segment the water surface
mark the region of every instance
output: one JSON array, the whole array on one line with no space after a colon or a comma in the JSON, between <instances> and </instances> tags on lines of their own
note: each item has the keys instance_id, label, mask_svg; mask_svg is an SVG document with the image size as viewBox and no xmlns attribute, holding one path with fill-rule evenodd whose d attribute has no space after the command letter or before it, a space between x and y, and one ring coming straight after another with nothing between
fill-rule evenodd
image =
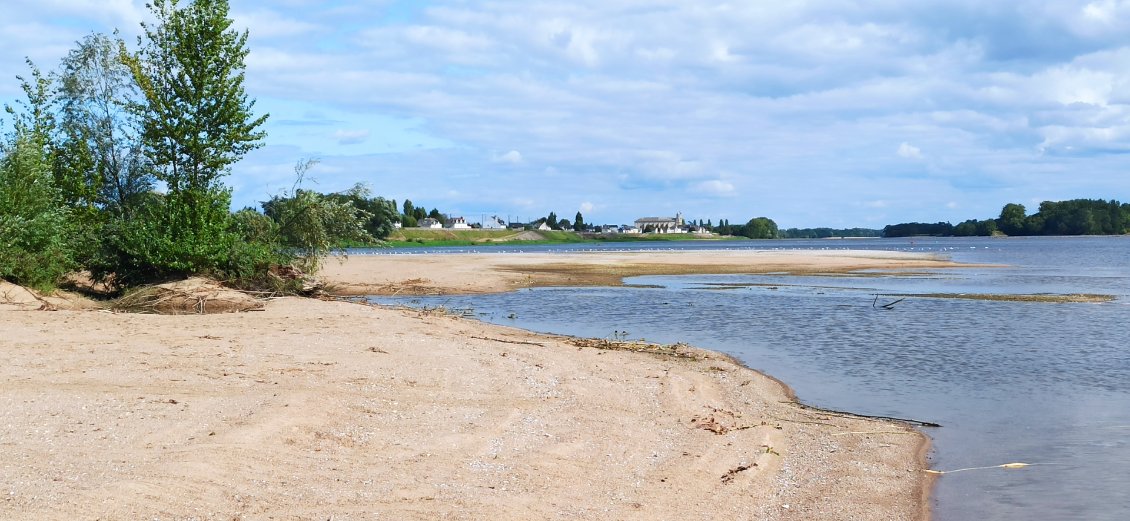
<instances>
[{"instance_id":1,"label":"water surface","mask_svg":"<svg viewBox=\"0 0 1130 521\"><path fill-rule=\"evenodd\" d=\"M1130 237L1083 238L945 239L822 241L759 241L707 244L713 249L874 249L938 253L963 262L1005 264L1009 267L938 270L926 275L819 277L721 275L638 277L627 282L654 287L590 288L540 288L499 295L378 300L465 309L484 320L540 331L594 337L621 335L666 343L683 342L724 352L791 385L802 401L823 407L938 422L944 427L924 430L934 440L931 467L943 470L1021 462L1037 464L1027 468L970 471L941 476L933 497L935 520L1130 519L1130 383L1130 351L1127 335L1130 312ZM886 310L874 306L877 293L880 305L910 293L1094 293L1115 295L1118 301L1096 304L1052 304L910 297ZM703 243L662 243L650 249L702 249ZM637 245L597 245L603 248L638 249ZM526 250L562 251L544 246Z\"/></svg>"}]
</instances>

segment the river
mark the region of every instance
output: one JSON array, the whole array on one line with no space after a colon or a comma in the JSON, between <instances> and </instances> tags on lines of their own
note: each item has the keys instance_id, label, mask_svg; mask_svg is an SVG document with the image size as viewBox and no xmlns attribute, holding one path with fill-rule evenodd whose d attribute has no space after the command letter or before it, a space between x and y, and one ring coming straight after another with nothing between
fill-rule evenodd
<instances>
[{"instance_id":1,"label":"river","mask_svg":"<svg viewBox=\"0 0 1130 521\"><path fill-rule=\"evenodd\" d=\"M713 275L638 277L627 281L633 286L609 288L539 288L498 295L375 300L382 302L467 309L482 320L538 331L592 337L627 337L667 343L682 342L723 352L792 386L801 400L822 407L937 422L943 427L923 429L932 438L931 467L946 471L1022 462L1030 467L969 470L940 476L932 497L934 518L939 521L1049 519L1121 520L1130 518L1130 320L1130 237L1059 237L1051 238L936 238L843 240L591 244L477 249L481 252L682 249L847 249L904 251L939 254L960 262L1006 266L858 276ZM1054 294L1087 293L1114 295L1116 300L1104 303L1041 303L909 297L886 309L880 306L908 295L935 293ZM451 248L439 250L456 254L474 248Z\"/></svg>"}]
</instances>

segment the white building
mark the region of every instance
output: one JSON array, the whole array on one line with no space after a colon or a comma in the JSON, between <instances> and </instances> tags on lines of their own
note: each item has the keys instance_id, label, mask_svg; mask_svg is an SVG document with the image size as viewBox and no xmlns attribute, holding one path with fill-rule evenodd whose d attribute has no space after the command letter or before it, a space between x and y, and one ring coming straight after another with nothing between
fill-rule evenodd
<instances>
[{"instance_id":1,"label":"white building","mask_svg":"<svg viewBox=\"0 0 1130 521\"><path fill-rule=\"evenodd\" d=\"M471 227L466 221L463 217L455 217L448 220L447 228L456 229L470 229Z\"/></svg>"},{"instance_id":2,"label":"white building","mask_svg":"<svg viewBox=\"0 0 1130 521\"><path fill-rule=\"evenodd\" d=\"M417 227L420 228L439 229L443 228L443 224L439 220L432 218L426 218L418 220Z\"/></svg>"},{"instance_id":3,"label":"white building","mask_svg":"<svg viewBox=\"0 0 1130 521\"><path fill-rule=\"evenodd\" d=\"M686 225L681 212L674 217L645 217L638 219L634 222L635 227L645 233L687 233Z\"/></svg>"},{"instance_id":4,"label":"white building","mask_svg":"<svg viewBox=\"0 0 1130 521\"><path fill-rule=\"evenodd\" d=\"M482 229L506 229L507 225L504 221L497 216L491 216L491 217L484 219L482 223L481 222Z\"/></svg>"}]
</instances>

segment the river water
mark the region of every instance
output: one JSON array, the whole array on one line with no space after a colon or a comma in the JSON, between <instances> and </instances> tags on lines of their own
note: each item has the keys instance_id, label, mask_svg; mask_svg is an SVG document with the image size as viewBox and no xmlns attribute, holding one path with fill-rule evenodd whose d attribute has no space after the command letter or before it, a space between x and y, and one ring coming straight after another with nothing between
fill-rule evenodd
<instances>
[{"instance_id":1,"label":"river water","mask_svg":"<svg viewBox=\"0 0 1130 521\"><path fill-rule=\"evenodd\" d=\"M545 332L592 337L625 337L666 343L683 342L723 352L792 386L801 400L822 407L941 423L943 427L923 429L932 439L931 468L949 470L1022 462L1033 464L1026 468L969 470L940 476L932 497L934 518L940 521L1057 519L1130 520L1130 261L1130 237L1085 237L1077 238L985 238L780 241L544 246L481 251L575 251L589 249L870 249L931 253L968 263L1003 264L1007 267L946 269L923 273L821 277L769 275L733 275L638 277L627 281L640 287L594 288L539 288L498 295L375 300L379 302L464 309L482 320ZM1057 304L909 297L886 310L874 305L895 301L900 295L929 293L1105 294L1117 297L1114 302ZM467 248L442 249L456 254Z\"/></svg>"}]
</instances>

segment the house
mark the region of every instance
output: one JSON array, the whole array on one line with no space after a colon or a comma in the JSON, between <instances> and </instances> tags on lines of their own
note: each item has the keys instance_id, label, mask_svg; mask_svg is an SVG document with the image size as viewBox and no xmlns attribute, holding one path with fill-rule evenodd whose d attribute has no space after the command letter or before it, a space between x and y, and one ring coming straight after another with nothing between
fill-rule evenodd
<instances>
[{"instance_id":1,"label":"house","mask_svg":"<svg viewBox=\"0 0 1130 521\"><path fill-rule=\"evenodd\" d=\"M448 220L446 228L457 229L470 229L471 227L466 221L463 217L455 217Z\"/></svg>"},{"instance_id":2,"label":"house","mask_svg":"<svg viewBox=\"0 0 1130 521\"><path fill-rule=\"evenodd\" d=\"M507 227L506 223L501 219L497 216L491 216L491 217L484 219L481 225L481 229L506 229Z\"/></svg>"},{"instance_id":3,"label":"house","mask_svg":"<svg viewBox=\"0 0 1130 521\"><path fill-rule=\"evenodd\" d=\"M552 229L547 223L543 221L538 224L534 229L543 231L547 231Z\"/></svg>"},{"instance_id":4,"label":"house","mask_svg":"<svg viewBox=\"0 0 1130 521\"><path fill-rule=\"evenodd\" d=\"M675 217L645 217L635 220L634 225L644 233L686 233L686 224L680 211Z\"/></svg>"},{"instance_id":5,"label":"house","mask_svg":"<svg viewBox=\"0 0 1130 521\"><path fill-rule=\"evenodd\" d=\"M421 228L438 229L444 228L442 224L439 220L432 218L426 218L418 220L417 227Z\"/></svg>"}]
</instances>

